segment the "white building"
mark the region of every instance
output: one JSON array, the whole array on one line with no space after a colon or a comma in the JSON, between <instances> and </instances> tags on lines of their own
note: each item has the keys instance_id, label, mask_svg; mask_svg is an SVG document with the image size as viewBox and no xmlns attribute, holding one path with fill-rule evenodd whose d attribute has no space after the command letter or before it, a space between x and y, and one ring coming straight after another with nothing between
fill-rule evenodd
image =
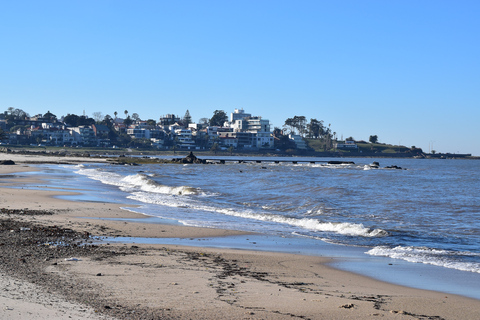
<instances>
[{"instance_id":1,"label":"white building","mask_svg":"<svg viewBox=\"0 0 480 320\"><path fill-rule=\"evenodd\" d=\"M192 131L189 129L177 129L174 131L175 135L176 145L182 148L186 148L188 149L195 148L195 142L193 139Z\"/></svg>"},{"instance_id":2,"label":"white building","mask_svg":"<svg viewBox=\"0 0 480 320\"><path fill-rule=\"evenodd\" d=\"M251 114L245 113L243 109L243 108L241 109L235 109L233 113L231 113L230 120L231 123L233 123L237 121L237 120L241 120L245 118L251 117Z\"/></svg>"},{"instance_id":3,"label":"white building","mask_svg":"<svg viewBox=\"0 0 480 320\"><path fill-rule=\"evenodd\" d=\"M71 127L67 129L70 131L70 135L74 137L73 142L75 142L81 144L95 144L96 140L95 133L92 127L90 126L81 126L77 127Z\"/></svg>"},{"instance_id":4,"label":"white building","mask_svg":"<svg viewBox=\"0 0 480 320\"><path fill-rule=\"evenodd\" d=\"M138 126L135 126L135 127L127 129L127 133L131 138L138 139L150 139L150 130L145 128L142 128Z\"/></svg>"},{"instance_id":5,"label":"white building","mask_svg":"<svg viewBox=\"0 0 480 320\"><path fill-rule=\"evenodd\" d=\"M355 141L348 141L348 140L344 142L345 143L339 142L335 143L335 148L338 149L345 149L347 150L358 149L358 147Z\"/></svg>"},{"instance_id":6,"label":"white building","mask_svg":"<svg viewBox=\"0 0 480 320\"><path fill-rule=\"evenodd\" d=\"M302 137L303 136L298 135L294 135L290 134L289 137L290 140L294 140L293 141L296 145L297 149L307 149L307 145L305 141Z\"/></svg>"}]
</instances>

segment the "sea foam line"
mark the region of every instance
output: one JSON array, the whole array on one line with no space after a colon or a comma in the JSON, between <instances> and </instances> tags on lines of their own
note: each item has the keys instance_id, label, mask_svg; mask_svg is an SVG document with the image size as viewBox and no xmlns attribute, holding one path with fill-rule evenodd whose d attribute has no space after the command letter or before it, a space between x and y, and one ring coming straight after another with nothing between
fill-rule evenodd
<instances>
[{"instance_id":1,"label":"sea foam line","mask_svg":"<svg viewBox=\"0 0 480 320\"><path fill-rule=\"evenodd\" d=\"M126 176L125 177L113 172L106 172L95 169L80 169L77 173L82 174L106 184L117 186L123 191L130 193L129 199L137 200L142 202L156 204L173 207L184 207L207 212L213 212L243 218L289 225L313 231L324 232L331 232L339 234L351 236L372 237L383 237L389 235L385 230L368 228L361 224L342 222L322 222L316 219L308 218L297 218L287 217L280 215L265 213L257 213L247 210L240 210L232 208L224 208L208 205L199 204L191 199L178 199L173 196L180 195L192 195L199 194L202 190L186 186L182 186L178 187L161 185L154 181L144 174L138 174ZM168 197L159 196L162 194Z\"/></svg>"},{"instance_id":2,"label":"sea foam line","mask_svg":"<svg viewBox=\"0 0 480 320\"><path fill-rule=\"evenodd\" d=\"M399 246L392 248L380 246L367 251L366 254L377 256L381 256L404 260L409 262L429 264L464 271L480 273L480 263L474 262L463 262L454 260L456 256L464 256L480 257L480 253L464 252L458 252L446 250L442 250L423 247L403 246Z\"/></svg>"},{"instance_id":3,"label":"sea foam line","mask_svg":"<svg viewBox=\"0 0 480 320\"><path fill-rule=\"evenodd\" d=\"M252 211L229 208L224 208L200 204L191 199L182 199L167 197L160 197L152 194L141 192L135 192L128 198L142 202L174 207L183 207L206 212L212 212L241 218L289 225L313 231L324 232L331 232L351 236L374 237L383 237L389 234L381 229L373 229L365 227L363 224L358 224L343 222L320 222L319 220L310 218L303 218L299 219L275 214L265 213L256 213Z\"/></svg>"},{"instance_id":4,"label":"sea foam line","mask_svg":"<svg viewBox=\"0 0 480 320\"><path fill-rule=\"evenodd\" d=\"M105 184L117 186L123 191L128 192L133 192L137 190L140 190L148 192L165 194L184 195L198 194L202 192L197 188L186 186L171 186L163 185L154 181L144 174L137 174L125 176L122 176L116 173L110 172L104 172L97 169L81 169L76 172L85 175L92 179L99 181Z\"/></svg>"}]
</instances>

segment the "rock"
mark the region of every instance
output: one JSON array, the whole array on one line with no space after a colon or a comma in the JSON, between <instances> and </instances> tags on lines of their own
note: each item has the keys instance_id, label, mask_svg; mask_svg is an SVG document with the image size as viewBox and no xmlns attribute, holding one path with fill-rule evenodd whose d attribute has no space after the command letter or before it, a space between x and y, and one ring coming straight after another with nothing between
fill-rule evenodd
<instances>
[{"instance_id":1,"label":"rock","mask_svg":"<svg viewBox=\"0 0 480 320\"><path fill-rule=\"evenodd\" d=\"M394 165L390 166L387 166L384 168L389 169L396 169L401 170L404 168Z\"/></svg>"},{"instance_id":2,"label":"rock","mask_svg":"<svg viewBox=\"0 0 480 320\"><path fill-rule=\"evenodd\" d=\"M194 152L190 152L185 158L176 159L172 160L179 163L190 164L205 164L206 162L207 161L198 158L192 153Z\"/></svg>"},{"instance_id":3,"label":"rock","mask_svg":"<svg viewBox=\"0 0 480 320\"><path fill-rule=\"evenodd\" d=\"M341 164L339 165L344 164L355 164L354 162L350 161L328 161L328 164Z\"/></svg>"},{"instance_id":4,"label":"rock","mask_svg":"<svg viewBox=\"0 0 480 320\"><path fill-rule=\"evenodd\" d=\"M374 163L370 164L370 168L379 168L380 165L379 162L372 162Z\"/></svg>"},{"instance_id":5,"label":"rock","mask_svg":"<svg viewBox=\"0 0 480 320\"><path fill-rule=\"evenodd\" d=\"M15 165L15 162L11 160L2 160L1 162L0 160L0 165Z\"/></svg>"}]
</instances>

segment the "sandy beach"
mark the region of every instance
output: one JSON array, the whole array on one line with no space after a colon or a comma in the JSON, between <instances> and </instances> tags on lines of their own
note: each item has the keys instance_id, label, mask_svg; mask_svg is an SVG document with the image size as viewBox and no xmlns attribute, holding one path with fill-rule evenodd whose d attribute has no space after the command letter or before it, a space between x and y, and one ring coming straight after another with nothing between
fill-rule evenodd
<instances>
[{"instance_id":1,"label":"sandy beach","mask_svg":"<svg viewBox=\"0 0 480 320\"><path fill-rule=\"evenodd\" d=\"M87 161L103 161L99 159L46 157L8 154L1 153L0 160L13 160L16 165L0 165L1 268L0 319L284 319L480 319L480 301L454 295L399 286L332 268L326 265L333 258L238 250L167 245L95 243L95 237L107 236L203 238L240 234L238 231L142 223L137 220L146 217L124 209L122 205L110 203L69 201L52 197L61 194L73 194L75 190L49 190L22 189L22 185L36 183L42 185L41 176L33 175L28 178L19 178L15 173L35 170L31 163L79 163ZM100 220L95 218L136 218L135 222Z\"/></svg>"}]
</instances>

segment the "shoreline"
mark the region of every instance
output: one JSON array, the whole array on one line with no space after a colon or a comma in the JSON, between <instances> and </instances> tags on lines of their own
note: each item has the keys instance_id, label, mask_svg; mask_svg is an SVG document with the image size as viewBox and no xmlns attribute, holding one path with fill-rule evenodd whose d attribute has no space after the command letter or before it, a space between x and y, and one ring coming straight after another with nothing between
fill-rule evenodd
<instances>
[{"instance_id":1,"label":"shoreline","mask_svg":"<svg viewBox=\"0 0 480 320\"><path fill-rule=\"evenodd\" d=\"M480 301L454 295L399 286L326 266L333 258L281 253L172 245L132 244L105 244L98 246L110 254L100 253L100 258L94 254L81 257L78 263L67 262L59 258L43 266L45 272L62 279L66 276L102 289L97 293L121 302L122 308L109 305L111 309L101 310L120 319L124 316L131 318L135 309L165 318L245 318L286 319L291 317L341 319L347 318L368 319L378 316L399 319L438 317L446 319L464 319L478 316ZM5 188L6 183L21 186L22 181L15 181L3 175L23 171L31 171L31 167L15 166L0 166L1 183L0 188L1 199L9 199L0 203L0 208L12 210L40 210L53 212L53 215L23 215L18 213L6 215L19 223L30 223L47 226L53 225L96 236L152 236L198 238L246 234L236 231L123 221L101 220L93 218L134 218L140 220L146 216L121 209L121 205L109 203L73 202L52 197L63 193L59 191L28 190ZM69 190L66 194L71 194L75 190Z\"/></svg>"}]
</instances>

